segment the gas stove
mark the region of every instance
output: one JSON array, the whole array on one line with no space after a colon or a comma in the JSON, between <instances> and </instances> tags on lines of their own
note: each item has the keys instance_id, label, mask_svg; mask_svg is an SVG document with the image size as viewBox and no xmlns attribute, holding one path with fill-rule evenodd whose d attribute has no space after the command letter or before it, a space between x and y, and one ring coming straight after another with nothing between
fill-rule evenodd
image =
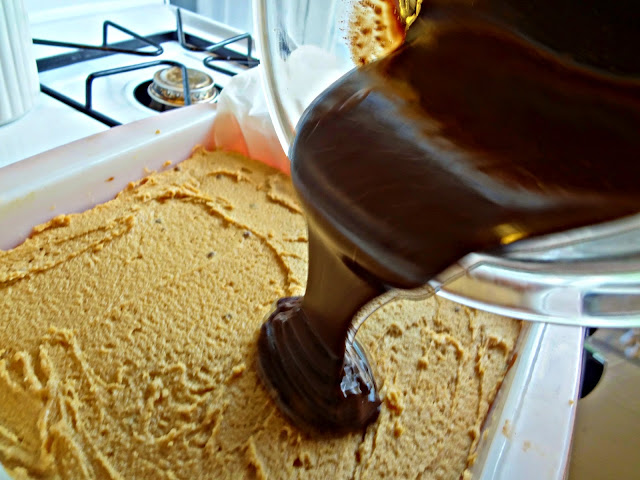
<instances>
[{"instance_id":1,"label":"gas stove","mask_svg":"<svg viewBox=\"0 0 640 480\"><path fill-rule=\"evenodd\" d=\"M250 34L160 1L137 0L130 2L91 2L47 12L29 10L31 33L34 39L34 51L37 62L41 92L37 105L24 117L0 128L0 167L66 143L116 126L159 114L164 111L193 103L217 101L218 95L234 75L258 64Z\"/></svg>"}]
</instances>

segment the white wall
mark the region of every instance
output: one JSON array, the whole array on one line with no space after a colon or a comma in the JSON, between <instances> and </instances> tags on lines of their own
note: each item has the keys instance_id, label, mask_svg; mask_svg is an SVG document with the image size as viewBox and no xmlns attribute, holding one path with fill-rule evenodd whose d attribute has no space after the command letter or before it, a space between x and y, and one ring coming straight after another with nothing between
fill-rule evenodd
<instances>
[{"instance_id":1,"label":"white wall","mask_svg":"<svg viewBox=\"0 0 640 480\"><path fill-rule=\"evenodd\" d=\"M71 15L85 13L89 10L95 12L129 7L137 4L154 3L164 3L165 0L23 0L31 21L40 21L51 19L51 15L67 17ZM197 12L243 31L253 33L251 0L174 0L169 3L193 9Z\"/></svg>"},{"instance_id":2,"label":"white wall","mask_svg":"<svg viewBox=\"0 0 640 480\"><path fill-rule=\"evenodd\" d=\"M164 0L23 0L31 22L44 22L58 19L59 18L67 18L82 14L105 12L147 4L158 4L169 3Z\"/></svg>"},{"instance_id":3,"label":"white wall","mask_svg":"<svg viewBox=\"0 0 640 480\"><path fill-rule=\"evenodd\" d=\"M196 11L204 15L243 31L253 33L251 0L196 0Z\"/></svg>"}]
</instances>

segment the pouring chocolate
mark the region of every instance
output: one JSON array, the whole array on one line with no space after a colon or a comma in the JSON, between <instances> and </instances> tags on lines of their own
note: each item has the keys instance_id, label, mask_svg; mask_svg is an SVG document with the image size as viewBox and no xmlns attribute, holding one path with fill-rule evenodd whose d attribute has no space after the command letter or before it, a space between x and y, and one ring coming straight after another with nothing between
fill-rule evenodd
<instances>
[{"instance_id":1,"label":"pouring chocolate","mask_svg":"<svg viewBox=\"0 0 640 480\"><path fill-rule=\"evenodd\" d=\"M607 64L607 56L598 53L589 64L588 43L571 43L569 35L554 37L547 46L535 41L541 23L520 14L505 3L486 1L474 10L459 8L428 8L413 25L404 45L390 56L347 74L317 98L300 120L291 153L293 181L305 208L309 224L310 266L305 297L280 302L261 330L259 349L262 375L284 410L295 420L326 428L360 428L376 418L379 408L374 377L365 354L354 340L353 315L366 303L391 288L414 288L423 284L469 252L496 249L520 239L610 220L640 211L639 165L640 149L640 82L622 68L625 58Z\"/></svg>"}]
</instances>

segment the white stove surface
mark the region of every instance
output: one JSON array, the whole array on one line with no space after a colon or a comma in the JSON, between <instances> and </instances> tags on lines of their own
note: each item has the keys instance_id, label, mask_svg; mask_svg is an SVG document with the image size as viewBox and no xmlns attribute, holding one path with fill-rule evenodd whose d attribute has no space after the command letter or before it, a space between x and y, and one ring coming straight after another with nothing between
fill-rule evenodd
<instances>
[{"instance_id":1,"label":"white stove surface","mask_svg":"<svg viewBox=\"0 0 640 480\"><path fill-rule=\"evenodd\" d=\"M161 2L138 2L128 9L123 2L112 2L111 10L94 4L74 8L70 6L45 14L41 11L29 11L31 33L34 38L97 45L102 43L102 25L105 20L110 20L143 36L176 31L176 9ZM38 104L25 116L10 124L0 127L0 167L16 162L36 154L101 131L108 130L108 126L44 94L40 94ZM202 65L206 53L186 51L176 42L161 43L165 52L159 56L140 56L128 54L115 54L46 71L40 73L40 82L80 103L85 104L85 80L88 74L101 70L159 60L172 60L182 63L189 68L196 68L209 74L217 85L224 87L231 78ZM160 113L142 105L134 98L134 89L141 83L151 79L156 71L168 66L162 65L139 70L95 79L93 83L93 106L95 110L123 124ZM204 17L182 10L183 31L213 43L244 33ZM34 45L34 54L37 59L71 53L75 49ZM109 43L132 39L126 34L110 27L108 37ZM225 47L241 54L246 53L246 41ZM238 72L244 67L235 67L227 61L219 65ZM120 7L114 11L113 5Z\"/></svg>"},{"instance_id":2,"label":"white stove surface","mask_svg":"<svg viewBox=\"0 0 640 480\"><path fill-rule=\"evenodd\" d=\"M87 116L44 94L40 93L37 103L32 110L18 120L0 127L0 168L7 165L70 142L109 129L106 125Z\"/></svg>"},{"instance_id":3,"label":"white stove surface","mask_svg":"<svg viewBox=\"0 0 640 480\"><path fill-rule=\"evenodd\" d=\"M40 78L41 83L83 104L85 103L85 80L88 73L122 66L139 64L159 60L171 60L180 62L189 68L193 68L203 71L212 77L215 83L223 87L228 83L230 77L205 67L201 60L207 56L202 53L186 51L176 42L162 44L165 51L162 55L155 57L145 57L123 54L113 55L68 66L41 73ZM93 81L92 105L94 109L112 118L120 123L126 123L159 114L158 112L139 103L134 96L134 89L143 82L151 80L155 72L168 67L167 64L99 78ZM241 71L225 63L225 68Z\"/></svg>"}]
</instances>

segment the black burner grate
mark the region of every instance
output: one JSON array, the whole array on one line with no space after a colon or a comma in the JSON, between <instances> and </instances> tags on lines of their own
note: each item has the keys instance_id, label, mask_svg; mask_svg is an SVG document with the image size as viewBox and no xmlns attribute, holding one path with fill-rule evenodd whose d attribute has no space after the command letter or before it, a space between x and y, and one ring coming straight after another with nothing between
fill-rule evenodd
<instances>
[{"instance_id":1,"label":"black burner grate","mask_svg":"<svg viewBox=\"0 0 640 480\"><path fill-rule=\"evenodd\" d=\"M259 61L252 56L253 42L251 35L247 33L234 36L213 44L204 39L184 33L181 10L176 9L176 30L148 36L142 36L120 25L108 20L103 23L102 32L102 45L92 45L33 38L33 44L73 48L73 52L37 60L38 71L42 72L114 54L126 54L138 56L159 56L164 52L161 42L177 41L185 50L209 53L202 61L206 67L229 76L234 76L238 73L219 64L226 62L247 68L251 68L258 65ZM93 72L88 75L85 82L85 104L81 103L41 83L42 92L95 119L110 127L122 124L93 108L92 93L93 81L98 78L146 68L157 65L168 65L180 68L182 72L185 105L191 104L191 98L186 66L173 60L158 60ZM111 27L129 35L133 39L112 43L108 43L108 32ZM248 52L243 56L225 47L245 40Z\"/></svg>"},{"instance_id":2,"label":"black burner grate","mask_svg":"<svg viewBox=\"0 0 640 480\"><path fill-rule=\"evenodd\" d=\"M94 50L115 53L125 53L146 56L160 56L164 51L162 47L151 39L142 36L118 24L107 20L103 24L102 40L102 45L98 46L85 44L81 44L34 38L32 40L34 44L41 45L63 47L74 48L86 50ZM151 51L134 48L119 47L118 44L110 45L108 42L108 33L109 27L119 30L127 34L140 42L146 46L154 47Z\"/></svg>"},{"instance_id":3,"label":"black burner grate","mask_svg":"<svg viewBox=\"0 0 640 480\"><path fill-rule=\"evenodd\" d=\"M208 46L204 46L193 44L188 42L184 33L183 28L181 11L179 8L176 13L176 31L178 41L182 47L190 51L205 52L218 55L210 55L203 60L203 64L210 69L233 76L237 73L214 64L214 62L233 62L250 68L259 64L258 60L252 57L253 39L249 33L242 34L229 38ZM223 48L231 44L238 42L246 39L247 49L247 53L243 56L239 56L234 53L231 54L223 53Z\"/></svg>"}]
</instances>

